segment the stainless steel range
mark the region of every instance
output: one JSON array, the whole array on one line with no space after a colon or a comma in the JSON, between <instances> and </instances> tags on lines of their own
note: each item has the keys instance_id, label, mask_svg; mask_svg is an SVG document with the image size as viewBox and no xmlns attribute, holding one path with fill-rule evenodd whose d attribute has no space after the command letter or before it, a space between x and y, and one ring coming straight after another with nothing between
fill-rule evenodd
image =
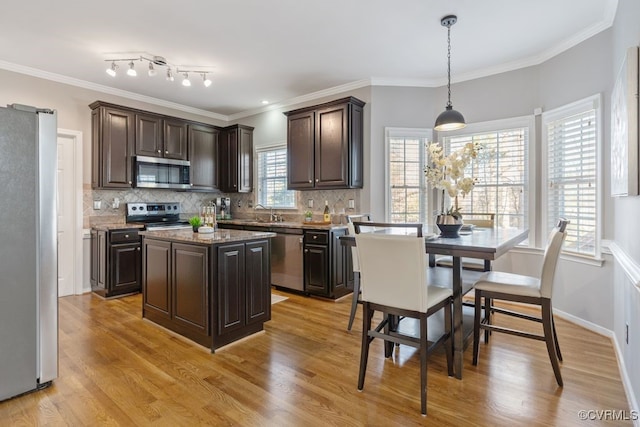
<instances>
[{"instance_id":1,"label":"stainless steel range","mask_svg":"<svg viewBox=\"0 0 640 427\"><path fill-rule=\"evenodd\" d=\"M191 227L187 220L180 219L181 208L180 203L176 202L162 203L147 203L140 202L136 203L126 203L127 210L126 219L126 223L144 223L146 230L187 229Z\"/></svg>"}]
</instances>

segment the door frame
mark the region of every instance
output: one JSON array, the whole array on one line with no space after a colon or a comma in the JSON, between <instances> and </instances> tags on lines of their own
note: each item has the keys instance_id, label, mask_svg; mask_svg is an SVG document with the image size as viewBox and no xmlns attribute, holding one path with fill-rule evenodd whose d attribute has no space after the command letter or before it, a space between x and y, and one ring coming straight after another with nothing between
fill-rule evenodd
<instances>
[{"instance_id":1,"label":"door frame","mask_svg":"<svg viewBox=\"0 0 640 427\"><path fill-rule=\"evenodd\" d=\"M83 272L83 174L83 136L81 131L57 128L57 138L64 138L73 140L73 188L71 189L73 193L73 225L72 242L74 258L73 279L73 294L78 295L84 293Z\"/></svg>"}]
</instances>

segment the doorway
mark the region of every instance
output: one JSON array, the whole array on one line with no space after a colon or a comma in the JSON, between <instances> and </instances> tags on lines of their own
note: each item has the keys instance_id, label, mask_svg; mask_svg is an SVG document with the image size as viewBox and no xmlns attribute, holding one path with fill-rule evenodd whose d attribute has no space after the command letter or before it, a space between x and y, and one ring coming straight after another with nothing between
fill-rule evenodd
<instances>
[{"instance_id":1,"label":"doorway","mask_svg":"<svg viewBox=\"0 0 640 427\"><path fill-rule=\"evenodd\" d=\"M57 140L57 193L56 202L58 245L58 297L83 293L82 274L83 259L82 248L82 202L83 198L82 187L82 133L77 131L58 129Z\"/></svg>"}]
</instances>

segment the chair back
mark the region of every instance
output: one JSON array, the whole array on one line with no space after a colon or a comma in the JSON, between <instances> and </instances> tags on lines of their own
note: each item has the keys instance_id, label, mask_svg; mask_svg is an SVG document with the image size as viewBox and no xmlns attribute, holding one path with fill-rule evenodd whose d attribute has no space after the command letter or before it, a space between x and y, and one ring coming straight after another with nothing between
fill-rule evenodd
<instances>
[{"instance_id":1,"label":"chair back","mask_svg":"<svg viewBox=\"0 0 640 427\"><path fill-rule=\"evenodd\" d=\"M360 273L362 280L367 285L362 287L362 300L383 305L415 311L426 312L428 308L428 289L426 281L427 263L424 237L417 236L368 233L356 234L356 242L360 259Z\"/></svg>"},{"instance_id":2,"label":"chair back","mask_svg":"<svg viewBox=\"0 0 640 427\"><path fill-rule=\"evenodd\" d=\"M352 214L346 215L346 218L348 223L359 222L366 222L371 221L369 213L363 213L361 214Z\"/></svg>"},{"instance_id":3,"label":"chair back","mask_svg":"<svg viewBox=\"0 0 640 427\"><path fill-rule=\"evenodd\" d=\"M417 238L423 236L422 228L423 230L423 224L419 223L399 223L367 222L360 222L356 221L353 223L356 235L362 232L368 233L369 232L376 232L382 234L405 234L416 233Z\"/></svg>"},{"instance_id":4,"label":"chair back","mask_svg":"<svg viewBox=\"0 0 640 427\"><path fill-rule=\"evenodd\" d=\"M560 254L563 241L566 236L566 226L568 225L569 221L563 218L560 218L556 226L550 233L547 246L545 250L540 278L540 288L541 296L545 298L551 298L552 294L555 273L558 259Z\"/></svg>"},{"instance_id":5,"label":"chair back","mask_svg":"<svg viewBox=\"0 0 640 427\"><path fill-rule=\"evenodd\" d=\"M477 227L488 228L495 228L495 213L470 213L463 215L463 222L466 224L471 224Z\"/></svg>"}]
</instances>

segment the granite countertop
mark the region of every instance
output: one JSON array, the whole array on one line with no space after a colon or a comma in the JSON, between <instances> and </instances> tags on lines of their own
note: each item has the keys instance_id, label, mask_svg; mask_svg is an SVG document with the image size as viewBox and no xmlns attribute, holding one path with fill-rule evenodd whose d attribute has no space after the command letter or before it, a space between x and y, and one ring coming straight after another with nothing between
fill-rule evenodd
<instances>
[{"instance_id":1,"label":"granite countertop","mask_svg":"<svg viewBox=\"0 0 640 427\"><path fill-rule=\"evenodd\" d=\"M131 228L143 229L145 226L141 223L105 223L101 224L95 224L90 227L93 229L99 231L107 231L123 229L133 229Z\"/></svg>"},{"instance_id":2,"label":"granite countertop","mask_svg":"<svg viewBox=\"0 0 640 427\"><path fill-rule=\"evenodd\" d=\"M345 224L329 224L316 222L308 223L291 221L277 222L266 222L248 219L233 219L231 220L218 220L218 224L226 224L257 227L262 227L270 229L281 228L292 228L307 229L322 230L343 229L347 227Z\"/></svg>"},{"instance_id":3,"label":"granite countertop","mask_svg":"<svg viewBox=\"0 0 640 427\"><path fill-rule=\"evenodd\" d=\"M193 243L206 245L227 243L275 237L275 233L270 232L237 230L225 229L217 230L212 233L196 233L189 229L178 229L176 230L143 231L139 233L148 238L180 242Z\"/></svg>"}]
</instances>

